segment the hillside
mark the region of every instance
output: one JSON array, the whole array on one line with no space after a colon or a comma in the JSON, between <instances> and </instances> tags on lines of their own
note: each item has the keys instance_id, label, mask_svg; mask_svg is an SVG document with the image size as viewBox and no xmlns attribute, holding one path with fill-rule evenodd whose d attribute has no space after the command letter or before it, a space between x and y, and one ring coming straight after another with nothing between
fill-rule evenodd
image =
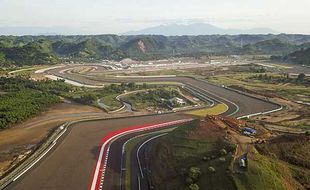
<instances>
[{"instance_id":1,"label":"hillside","mask_svg":"<svg viewBox=\"0 0 310 190\"><path fill-rule=\"evenodd\" d=\"M51 47L50 43L44 40L39 40L37 41L28 43L28 44L22 46L6 47L0 47L0 65L4 65L3 66L11 64L18 66L29 65L50 64L56 63L57 59L57 58L51 51Z\"/></svg>"},{"instance_id":2,"label":"hillside","mask_svg":"<svg viewBox=\"0 0 310 190\"><path fill-rule=\"evenodd\" d=\"M308 49L304 49L294 52L290 54L289 54L288 58L293 62L298 64L309 65L310 65L310 48L306 48Z\"/></svg>"},{"instance_id":3,"label":"hillside","mask_svg":"<svg viewBox=\"0 0 310 190\"><path fill-rule=\"evenodd\" d=\"M263 154L271 157L275 157L287 163L293 172L293 177L303 185L305 189L310 189L310 151L309 153L310 145L310 137L304 136L284 135L279 137L278 137L271 140L266 144L257 145L257 149Z\"/></svg>"},{"instance_id":4,"label":"hillside","mask_svg":"<svg viewBox=\"0 0 310 190\"><path fill-rule=\"evenodd\" d=\"M97 60L100 59L119 60L126 57L125 53L119 50L113 48L109 45L105 45L101 43L95 39L87 39L87 40L77 43L66 42L62 41L58 41L52 44L53 50L53 52L59 56L64 57L77 58L84 59L82 58L89 59L93 59Z\"/></svg>"},{"instance_id":5,"label":"hillside","mask_svg":"<svg viewBox=\"0 0 310 190\"><path fill-rule=\"evenodd\" d=\"M301 185L295 181L290 170L287 166L257 152L254 147L250 145L251 139L248 140L249 144L246 144L244 138L249 138L244 136L234 136L235 132L227 129L233 126L242 126L245 124L233 119L218 117L206 117L203 122L196 121L192 123L180 127L159 140L157 144L153 146L152 150L151 161L152 165L151 172L152 185L158 190L171 189L198 189L219 190L236 189L240 190L283 189L302 189ZM237 159L241 155L240 151L247 151L247 165L246 169L239 168ZM239 141L236 149L235 140ZM242 140L244 144L239 144Z\"/></svg>"},{"instance_id":6,"label":"hillside","mask_svg":"<svg viewBox=\"0 0 310 190\"><path fill-rule=\"evenodd\" d=\"M288 35L284 34L274 35L271 34L267 35L218 35L184 36L170 36L170 37L155 35L121 36L113 35L77 36L0 36L0 62L1 66L15 65L17 66L39 64L52 64L56 62L72 60L85 61L89 62L103 59L118 60L125 58L130 58L138 60L142 60L161 59L174 56L176 57L183 56L198 56L211 54L216 55L232 55L253 54L286 55L298 50L309 47L310 41L310 36L304 35Z\"/></svg>"},{"instance_id":7,"label":"hillside","mask_svg":"<svg viewBox=\"0 0 310 190\"><path fill-rule=\"evenodd\" d=\"M295 50L296 50L296 46L290 43L282 41L278 39L273 39L271 40L267 40L258 42L254 44L249 44L243 47L242 49L243 53L248 54L258 54L256 53L265 54L270 54L270 52L273 52L273 55L285 55Z\"/></svg>"}]
</instances>

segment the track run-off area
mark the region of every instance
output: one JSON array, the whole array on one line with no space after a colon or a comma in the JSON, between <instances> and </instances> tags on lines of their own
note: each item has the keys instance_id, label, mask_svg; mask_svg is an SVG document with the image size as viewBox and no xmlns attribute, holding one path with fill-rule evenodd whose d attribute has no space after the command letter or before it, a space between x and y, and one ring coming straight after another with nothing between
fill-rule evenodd
<instances>
[{"instance_id":1,"label":"track run-off area","mask_svg":"<svg viewBox=\"0 0 310 190\"><path fill-rule=\"evenodd\" d=\"M139 134L161 129L172 126L192 120L192 116L179 112L177 113L170 113L108 119L100 119L81 122L68 126L67 130L58 140L57 144L37 163L15 181L9 185L6 189L28 190L55 189L59 190L78 189L88 189L93 190L104 189L108 190L121 189L120 181L122 166L122 148L124 143L129 139ZM232 116L238 118L249 115L262 114L267 114L274 111L280 110L282 107L274 103L232 90L225 87L212 84L207 81L190 77L149 77L145 78L141 77L137 78L133 77L127 78L123 77L107 78L69 73L59 72L65 69L75 68L72 66L68 66L44 71L47 75L51 75L80 83L85 85L100 86L106 83L135 82L178 82L210 100L214 101L215 105L222 104L227 106L226 112L221 115Z\"/></svg>"}]
</instances>

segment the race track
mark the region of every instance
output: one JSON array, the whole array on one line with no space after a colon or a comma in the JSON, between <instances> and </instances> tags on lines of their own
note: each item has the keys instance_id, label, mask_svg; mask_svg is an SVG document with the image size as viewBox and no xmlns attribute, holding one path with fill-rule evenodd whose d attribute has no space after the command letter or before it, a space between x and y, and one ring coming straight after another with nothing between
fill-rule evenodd
<instances>
[{"instance_id":1,"label":"race track","mask_svg":"<svg viewBox=\"0 0 310 190\"><path fill-rule=\"evenodd\" d=\"M189 118L189 116L179 113L145 116L92 121L84 122L72 125L64 136L60 139L55 148L51 151L33 168L17 180L9 185L6 189L27 190L53 190L90 189L93 179L94 169L96 166L100 150L100 143L104 137L113 131L132 126L151 124L155 124ZM187 77L149 78L127 78L97 78L93 76L87 77L80 75L61 73L59 71L65 68L57 68L48 71L48 73L86 84L91 85L96 85L108 82L153 82L164 81L177 82L191 86L215 100L225 103L229 108L225 115L232 115L236 117L261 112L265 112L279 108L278 105L229 90L220 86L216 86L205 81L202 81ZM110 190L119 189L121 147L125 140L131 136L126 136L112 143L105 178L104 189Z\"/></svg>"}]
</instances>

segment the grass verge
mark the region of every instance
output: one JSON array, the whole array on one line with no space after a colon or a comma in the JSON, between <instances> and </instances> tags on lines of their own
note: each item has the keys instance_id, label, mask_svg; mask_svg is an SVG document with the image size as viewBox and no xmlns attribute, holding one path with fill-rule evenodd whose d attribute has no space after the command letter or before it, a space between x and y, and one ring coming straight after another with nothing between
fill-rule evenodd
<instances>
[{"instance_id":1,"label":"grass verge","mask_svg":"<svg viewBox=\"0 0 310 190\"><path fill-rule=\"evenodd\" d=\"M188 112L187 113L187 114L196 116L201 117L205 117L207 115L218 115L223 113L227 111L227 105L220 103L222 104L217 104L216 106L208 108L201 109Z\"/></svg>"}]
</instances>

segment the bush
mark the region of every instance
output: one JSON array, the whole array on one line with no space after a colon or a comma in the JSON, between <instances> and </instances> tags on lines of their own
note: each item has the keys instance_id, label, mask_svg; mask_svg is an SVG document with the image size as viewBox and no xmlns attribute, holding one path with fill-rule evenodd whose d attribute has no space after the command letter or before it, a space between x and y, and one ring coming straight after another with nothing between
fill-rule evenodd
<instances>
[{"instance_id":1,"label":"bush","mask_svg":"<svg viewBox=\"0 0 310 190\"><path fill-rule=\"evenodd\" d=\"M310 136L310 131L306 131L305 134L306 136Z\"/></svg>"},{"instance_id":2,"label":"bush","mask_svg":"<svg viewBox=\"0 0 310 190\"><path fill-rule=\"evenodd\" d=\"M196 184L192 184L189 186L189 190L199 190L199 186Z\"/></svg>"},{"instance_id":3,"label":"bush","mask_svg":"<svg viewBox=\"0 0 310 190\"><path fill-rule=\"evenodd\" d=\"M191 167L189 170L188 177L192 179L192 180L196 182L196 180L197 182L199 178L201 173L200 168L195 167Z\"/></svg>"},{"instance_id":4,"label":"bush","mask_svg":"<svg viewBox=\"0 0 310 190\"><path fill-rule=\"evenodd\" d=\"M192 178L188 177L187 177L185 181L186 181L186 184L191 185L189 184L193 184L193 182Z\"/></svg>"},{"instance_id":5,"label":"bush","mask_svg":"<svg viewBox=\"0 0 310 190\"><path fill-rule=\"evenodd\" d=\"M216 171L214 167L210 166L209 168L208 166L208 171L212 173L215 173Z\"/></svg>"},{"instance_id":6,"label":"bush","mask_svg":"<svg viewBox=\"0 0 310 190\"><path fill-rule=\"evenodd\" d=\"M220 152L221 155L226 155L227 153L228 152L224 149L221 149Z\"/></svg>"},{"instance_id":7,"label":"bush","mask_svg":"<svg viewBox=\"0 0 310 190\"><path fill-rule=\"evenodd\" d=\"M226 161L225 157L221 157L220 156L219 161L224 162Z\"/></svg>"}]
</instances>

